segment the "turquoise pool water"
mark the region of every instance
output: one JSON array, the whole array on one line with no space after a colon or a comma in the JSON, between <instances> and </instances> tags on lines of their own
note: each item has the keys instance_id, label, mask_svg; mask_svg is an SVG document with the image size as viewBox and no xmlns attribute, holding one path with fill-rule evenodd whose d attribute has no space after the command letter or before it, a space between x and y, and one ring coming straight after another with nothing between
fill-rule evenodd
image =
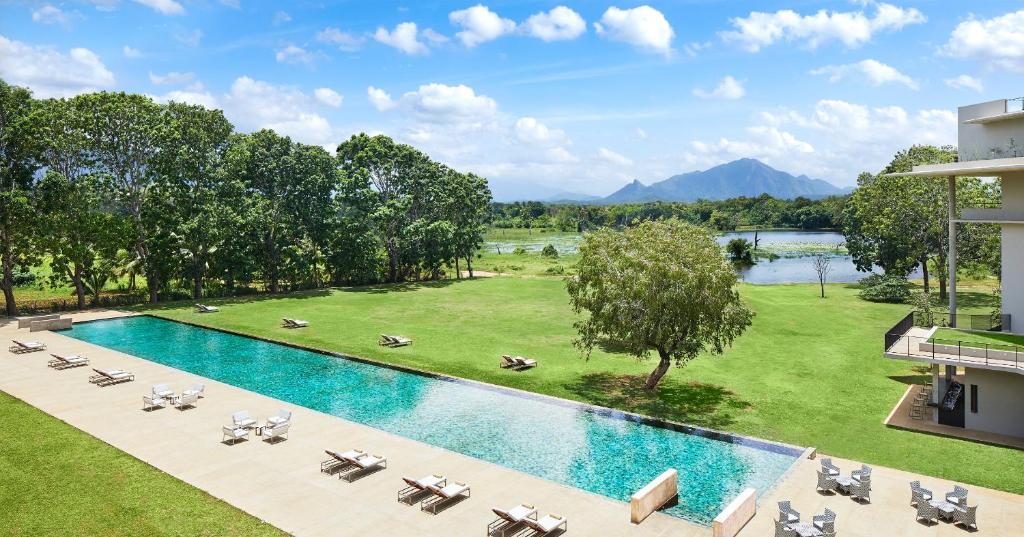
<instances>
[{"instance_id":1,"label":"turquoise pool water","mask_svg":"<svg viewBox=\"0 0 1024 537\"><path fill-rule=\"evenodd\" d=\"M680 471L679 503L665 512L706 526L739 491L751 485L762 494L786 471L800 453L792 448L745 439L725 441L648 424L622 414L452 379L416 374L146 316L78 324L65 334L69 336L426 443L622 501L669 466ZM374 446L323 446L334 449Z\"/></svg>"}]
</instances>

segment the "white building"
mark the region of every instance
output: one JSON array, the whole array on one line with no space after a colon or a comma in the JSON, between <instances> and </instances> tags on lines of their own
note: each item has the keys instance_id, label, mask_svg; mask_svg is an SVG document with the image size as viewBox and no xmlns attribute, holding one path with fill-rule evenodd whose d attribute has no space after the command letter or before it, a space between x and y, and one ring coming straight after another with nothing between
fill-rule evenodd
<instances>
[{"instance_id":1,"label":"white building","mask_svg":"<svg viewBox=\"0 0 1024 537\"><path fill-rule=\"evenodd\" d=\"M950 314L946 322L961 329L979 328L1024 334L1024 99L994 101L961 107L958 114L959 162L947 164L918 166L904 176L948 178L950 199L949 225L950 233L949 278ZM1018 350L1016 341L988 344L978 342L986 338L966 332L953 332L953 336L962 335L966 341L951 337L944 331L940 340L936 335L937 328L916 327L908 317L886 335L886 357L928 363L932 370L932 410L919 417L944 425L1024 438L1024 337ZM958 227L978 223L998 224L1001 228L1002 250L1001 317L957 315L956 286L956 235ZM1000 177L1002 184L1002 202L1000 207L965 208L957 213L955 185L956 177Z\"/></svg>"}]
</instances>

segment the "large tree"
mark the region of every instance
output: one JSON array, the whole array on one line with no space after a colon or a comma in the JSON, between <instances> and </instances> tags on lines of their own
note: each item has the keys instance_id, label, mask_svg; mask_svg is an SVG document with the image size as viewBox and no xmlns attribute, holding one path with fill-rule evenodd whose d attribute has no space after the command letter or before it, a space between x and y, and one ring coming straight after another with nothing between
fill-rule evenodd
<instances>
[{"instance_id":1,"label":"large tree","mask_svg":"<svg viewBox=\"0 0 1024 537\"><path fill-rule=\"evenodd\" d=\"M34 174L37 168L38 133L34 131L30 119L33 107L32 95L27 89L9 85L0 79L0 273L0 286L3 290L7 315L16 315L18 311L14 295L14 272L17 267L27 265L32 259L33 222L35 214L32 205L31 192Z\"/></svg>"},{"instance_id":2,"label":"large tree","mask_svg":"<svg viewBox=\"0 0 1024 537\"><path fill-rule=\"evenodd\" d=\"M579 251L578 274L566 280L573 309L586 317L574 323L580 335L575 344L587 355L603 340L610 340L638 359L647 358L652 350L658 354L658 365L647 379L646 389L654 389L673 362L680 366L707 350L718 355L750 325L753 313L745 307L736 289L737 276L714 239L706 230L677 220L645 222L620 232L605 229L585 235Z\"/></svg>"}]
</instances>

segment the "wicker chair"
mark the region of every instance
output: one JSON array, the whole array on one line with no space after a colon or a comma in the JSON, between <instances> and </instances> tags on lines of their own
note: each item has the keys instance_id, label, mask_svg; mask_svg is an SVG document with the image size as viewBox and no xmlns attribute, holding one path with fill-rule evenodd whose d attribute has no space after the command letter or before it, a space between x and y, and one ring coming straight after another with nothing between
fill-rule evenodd
<instances>
[{"instance_id":1,"label":"wicker chair","mask_svg":"<svg viewBox=\"0 0 1024 537\"><path fill-rule=\"evenodd\" d=\"M966 507L968 491L967 489L956 484L953 491L945 495L946 501L953 503L962 508Z\"/></svg>"},{"instance_id":2,"label":"wicker chair","mask_svg":"<svg viewBox=\"0 0 1024 537\"><path fill-rule=\"evenodd\" d=\"M836 513L826 508L823 515L814 515L812 522L814 527L822 532L825 537L835 537L835 527Z\"/></svg>"},{"instance_id":3,"label":"wicker chair","mask_svg":"<svg viewBox=\"0 0 1024 537\"><path fill-rule=\"evenodd\" d=\"M800 513L794 510L791 506L791 501L778 501L779 513L779 519L785 524L798 523L800 520Z\"/></svg>"},{"instance_id":4,"label":"wicker chair","mask_svg":"<svg viewBox=\"0 0 1024 537\"><path fill-rule=\"evenodd\" d=\"M824 473L831 476L838 476L840 473L840 469L833 464L830 457L823 457L821 460L821 466Z\"/></svg>"},{"instance_id":5,"label":"wicker chair","mask_svg":"<svg viewBox=\"0 0 1024 537\"><path fill-rule=\"evenodd\" d=\"M854 481L849 488L851 498L863 500L870 502L870 498L871 482L869 474L868 476L862 476L860 481Z\"/></svg>"},{"instance_id":6,"label":"wicker chair","mask_svg":"<svg viewBox=\"0 0 1024 537\"><path fill-rule=\"evenodd\" d=\"M978 529L976 518L977 505L973 505L962 509L960 508L954 510L953 515L954 524L960 524L969 529L973 526L974 529Z\"/></svg>"},{"instance_id":7,"label":"wicker chair","mask_svg":"<svg viewBox=\"0 0 1024 537\"><path fill-rule=\"evenodd\" d=\"M932 499L933 495L930 490L918 487L919 488L912 488L911 506L915 506L922 502L926 503Z\"/></svg>"},{"instance_id":8,"label":"wicker chair","mask_svg":"<svg viewBox=\"0 0 1024 537\"><path fill-rule=\"evenodd\" d=\"M918 503L916 511L916 520L924 520L929 524L938 522L938 508L925 501L922 501Z\"/></svg>"},{"instance_id":9,"label":"wicker chair","mask_svg":"<svg viewBox=\"0 0 1024 537\"><path fill-rule=\"evenodd\" d=\"M789 528L786 524L777 520L774 520L775 528L775 537L797 537L797 532L793 529Z\"/></svg>"},{"instance_id":10,"label":"wicker chair","mask_svg":"<svg viewBox=\"0 0 1024 537\"><path fill-rule=\"evenodd\" d=\"M834 476L828 475L820 471L817 471L817 485L816 490L823 493L834 493L837 487L837 482Z\"/></svg>"}]
</instances>

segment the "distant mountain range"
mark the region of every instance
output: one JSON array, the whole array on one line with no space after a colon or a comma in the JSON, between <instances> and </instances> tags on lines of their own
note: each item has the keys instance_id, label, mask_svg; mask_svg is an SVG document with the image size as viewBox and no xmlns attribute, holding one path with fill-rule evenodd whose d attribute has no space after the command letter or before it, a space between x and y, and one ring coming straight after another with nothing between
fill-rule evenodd
<instances>
[{"instance_id":1,"label":"distant mountain range","mask_svg":"<svg viewBox=\"0 0 1024 537\"><path fill-rule=\"evenodd\" d=\"M815 199L849 193L853 188L840 188L823 180L810 178L804 175L796 176L773 168L758 160L744 158L701 171L696 171L673 176L647 186L637 179L605 197L601 197L565 192L545 196L541 201L552 202L580 202L610 204L667 201L691 202L698 200L720 200L741 197L755 197L765 194L782 199L792 199L800 196Z\"/></svg>"}]
</instances>

